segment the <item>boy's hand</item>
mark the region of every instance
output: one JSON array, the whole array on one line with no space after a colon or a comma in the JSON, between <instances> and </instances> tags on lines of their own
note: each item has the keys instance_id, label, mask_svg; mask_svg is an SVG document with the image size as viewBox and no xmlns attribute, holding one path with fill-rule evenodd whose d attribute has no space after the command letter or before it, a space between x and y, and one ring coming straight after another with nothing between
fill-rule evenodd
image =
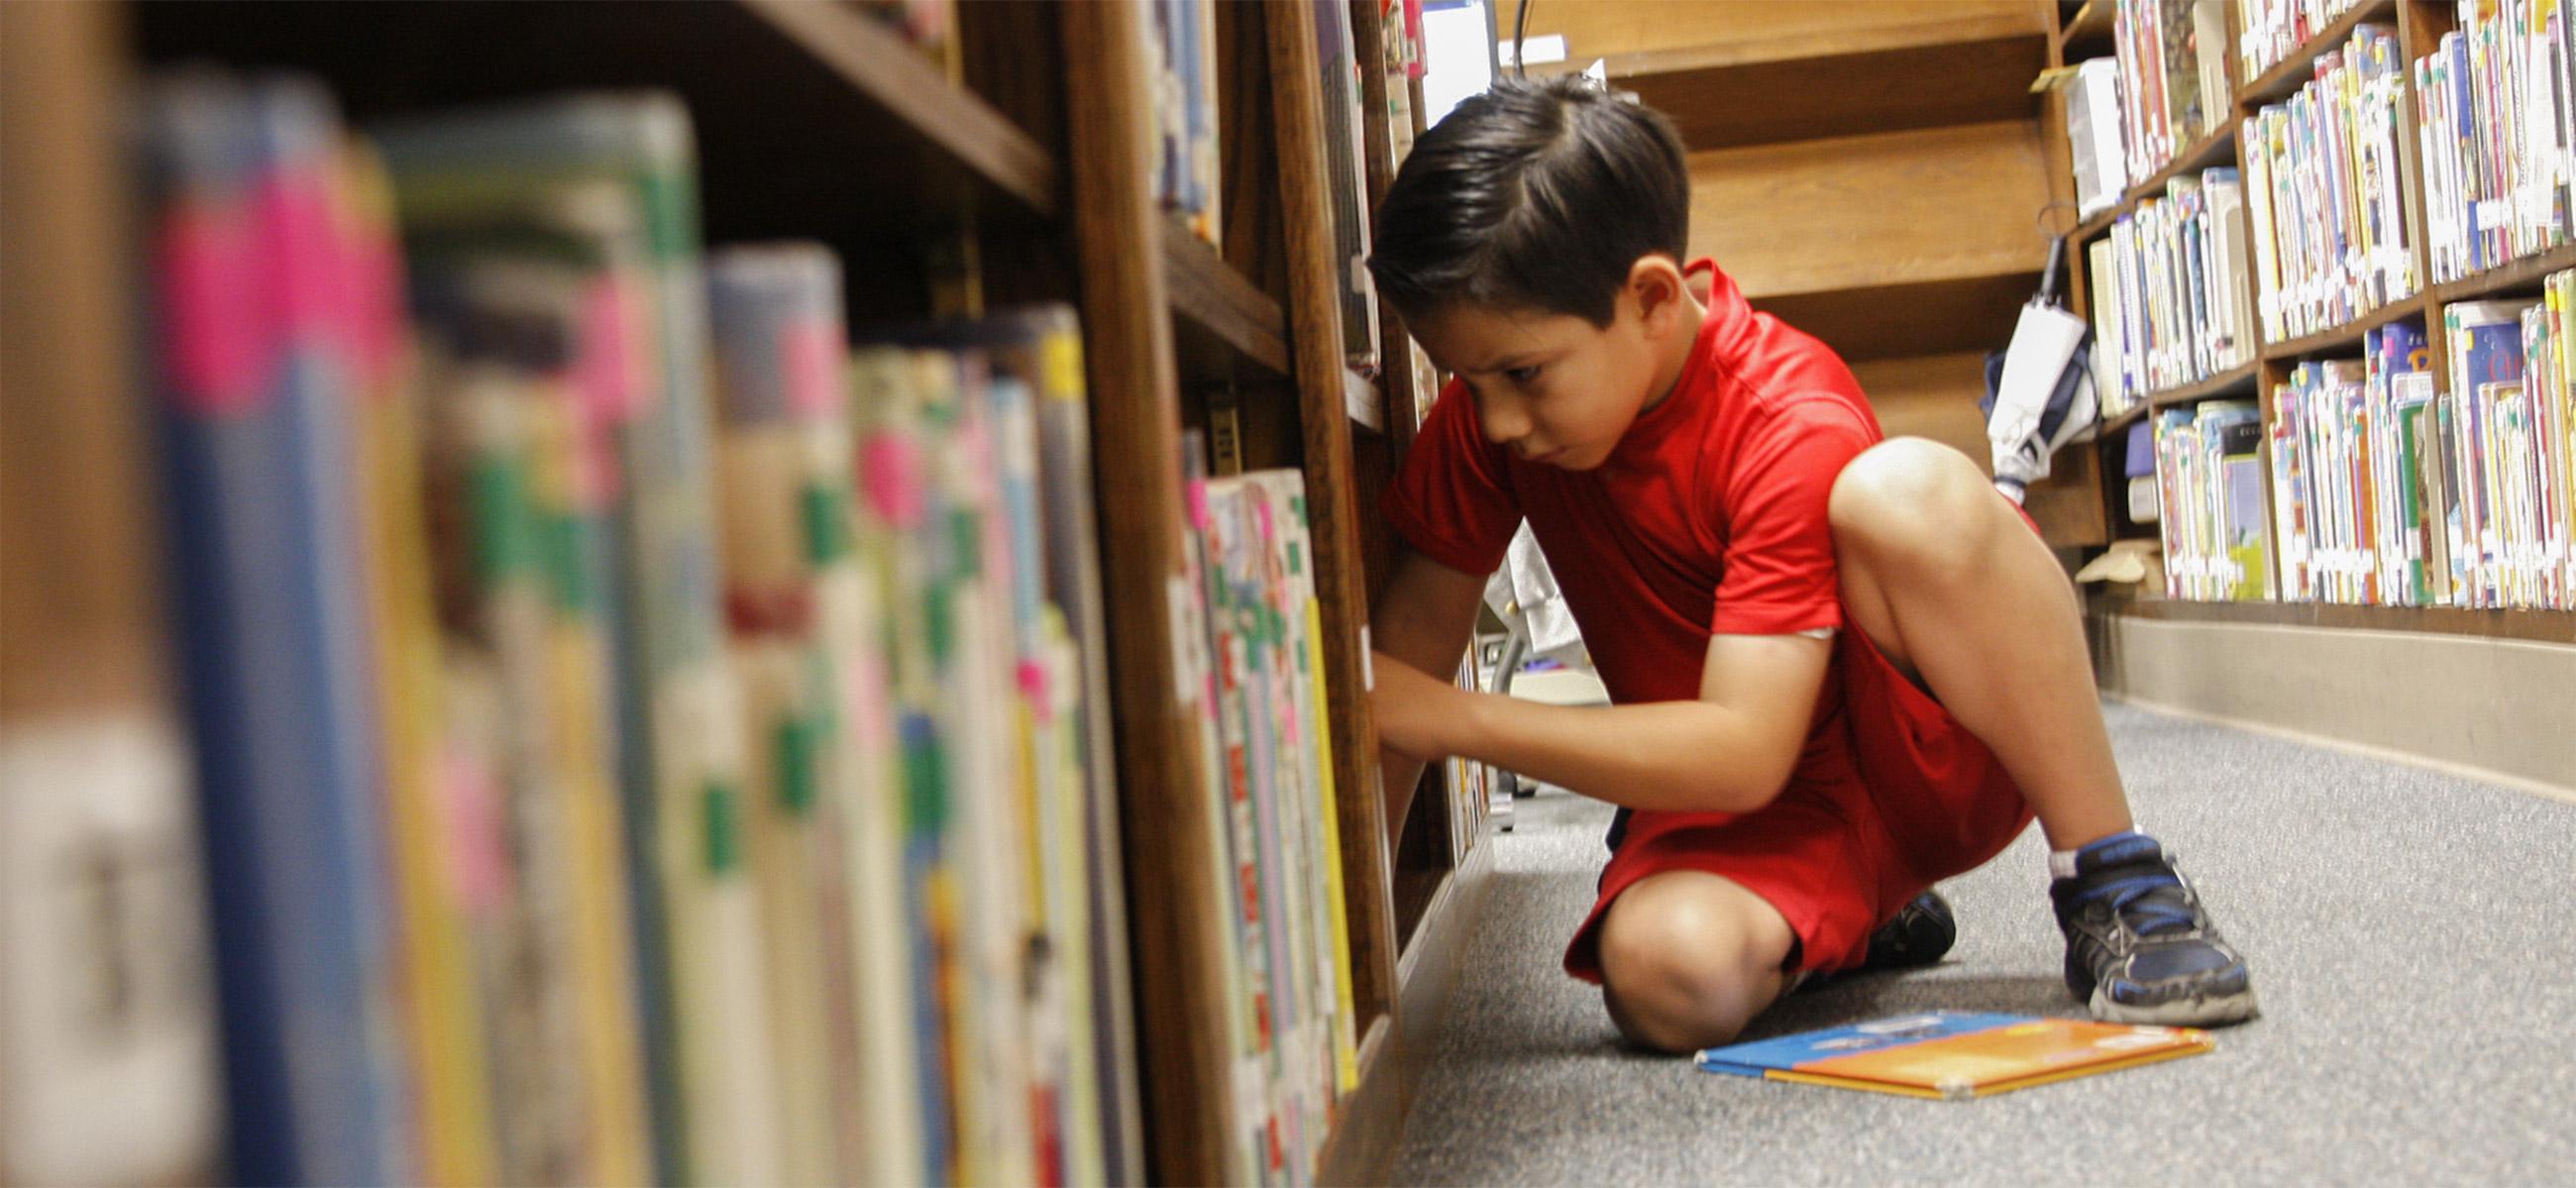
<instances>
[{"instance_id":1,"label":"boy's hand","mask_svg":"<svg viewBox=\"0 0 2576 1188\"><path fill-rule=\"evenodd\" d=\"M1383 652L1372 652L1374 687L1371 697L1382 747L1423 763L1445 758L1455 749L1448 731L1455 728L1466 708L1462 701L1472 695L1449 682L1434 677Z\"/></svg>"}]
</instances>

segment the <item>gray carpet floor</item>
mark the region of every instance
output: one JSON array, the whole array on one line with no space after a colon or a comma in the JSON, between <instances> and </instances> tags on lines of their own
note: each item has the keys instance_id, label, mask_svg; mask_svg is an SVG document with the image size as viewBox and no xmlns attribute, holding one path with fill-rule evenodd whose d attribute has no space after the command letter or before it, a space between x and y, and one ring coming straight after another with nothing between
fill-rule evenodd
<instances>
[{"instance_id":1,"label":"gray carpet floor","mask_svg":"<svg viewBox=\"0 0 2576 1188\"><path fill-rule=\"evenodd\" d=\"M1514 832L1493 836L1496 871L1432 1068L1412 1109L1394 1177L1398 1183L1733 1184L2523 1184L2576 1182L2576 803L2116 705L2105 710L2141 825L2164 840L2254 968L2263 1016L2220 1033L2213 1054L1969 1101L1929 1101L1700 1073L1685 1060L1623 1050L1594 990L1560 973L1561 945L1590 905L1609 808L1556 790L1519 802ZM1943 885L1960 918L1961 942L1936 968L1846 979L1788 1000L1747 1031L1752 1039L1928 1008L2078 1015L2059 978L2063 951L2046 903L2045 847L2035 827L1991 865Z\"/></svg>"}]
</instances>

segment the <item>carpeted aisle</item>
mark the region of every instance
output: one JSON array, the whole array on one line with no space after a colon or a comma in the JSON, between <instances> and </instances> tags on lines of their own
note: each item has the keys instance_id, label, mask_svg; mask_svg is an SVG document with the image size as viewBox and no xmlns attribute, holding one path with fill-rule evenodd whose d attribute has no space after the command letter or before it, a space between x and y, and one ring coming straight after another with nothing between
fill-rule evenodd
<instances>
[{"instance_id":1,"label":"carpeted aisle","mask_svg":"<svg viewBox=\"0 0 2576 1188\"><path fill-rule=\"evenodd\" d=\"M1493 838L1497 872L1439 1052L1410 1118L1395 1176L1397 1183L1750 1184L2521 1184L2567 1181L2576 1156L2576 804L2121 706L2109 707L2112 732L2142 826L2163 838L2254 967L2263 1017L2219 1033L2219 1050L2206 1056L1965 1102L1938 1102L1701 1074L1684 1060L1623 1051L1592 990L1559 972L1560 945L1589 907L1609 808L1555 791L1518 804L1516 831ZM1992 865L1942 886L1960 915L1962 940L1940 967L1852 979L1794 998L1758 1023L1748 1039L1932 1007L2078 1015L2059 978L2062 950L2045 898L2044 846L2035 827Z\"/></svg>"}]
</instances>

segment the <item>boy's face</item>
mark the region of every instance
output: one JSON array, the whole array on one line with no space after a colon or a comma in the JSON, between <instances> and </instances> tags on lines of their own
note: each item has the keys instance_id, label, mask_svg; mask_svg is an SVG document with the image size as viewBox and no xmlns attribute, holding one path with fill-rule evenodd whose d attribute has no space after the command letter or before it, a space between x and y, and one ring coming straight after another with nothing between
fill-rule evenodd
<instances>
[{"instance_id":1,"label":"boy's face","mask_svg":"<svg viewBox=\"0 0 2576 1188\"><path fill-rule=\"evenodd\" d=\"M1571 315L1458 305L1412 322L1410 329L1436 364L1456 374L1470 388L1483 434L1524 460L1584 472L1606 461L1634 419L1666 395L1686 355L1675 352L1674 336L1695 337L1700 323L1677 268L1659 256L1641 260L1617 300L1614 321L1604 329Z\"/></svg>"}]
</instances>

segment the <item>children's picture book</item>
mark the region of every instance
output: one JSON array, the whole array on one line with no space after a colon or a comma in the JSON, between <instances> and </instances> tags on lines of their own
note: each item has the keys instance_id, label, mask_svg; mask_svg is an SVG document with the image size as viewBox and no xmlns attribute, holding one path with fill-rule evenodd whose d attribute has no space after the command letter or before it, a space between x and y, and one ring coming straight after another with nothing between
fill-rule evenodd
<instances>
[{"instance_id":1,"label":"children's picture book","mask_svg":"<svg viewBox=\"0 0 2576 1188\"><path fill-rule=\"evenodd\" d=\"M1989 1013L1932 1011L1699 1051L1694 1060L1702 1071L1932 1098L1963 1099L2204 1053L2214 1049L2213 1037L2201 1030Z\"/></svg>"}]
</instances>

